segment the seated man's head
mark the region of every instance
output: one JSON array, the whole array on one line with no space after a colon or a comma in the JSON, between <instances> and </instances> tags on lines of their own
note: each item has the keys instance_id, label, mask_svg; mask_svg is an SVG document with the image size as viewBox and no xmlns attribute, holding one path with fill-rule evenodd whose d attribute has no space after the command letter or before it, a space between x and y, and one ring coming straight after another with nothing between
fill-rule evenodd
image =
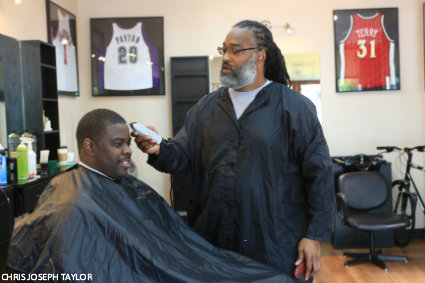
<instances>
[{"instance_id":1,"label":"seated man's head","mask_svg":"<svg viewBox=\"0 0 425 283\"><path fill-rule=\"evenodd\" d=\"M131 139L129 133L129 129L124 118L115 112L107 109L96 109L83 116L79 122L76 133L77 138L80 161L89 166L101 172L114 179L120 179L127 176L132 152L130 148Z\"/></svg>"}]
</instances>

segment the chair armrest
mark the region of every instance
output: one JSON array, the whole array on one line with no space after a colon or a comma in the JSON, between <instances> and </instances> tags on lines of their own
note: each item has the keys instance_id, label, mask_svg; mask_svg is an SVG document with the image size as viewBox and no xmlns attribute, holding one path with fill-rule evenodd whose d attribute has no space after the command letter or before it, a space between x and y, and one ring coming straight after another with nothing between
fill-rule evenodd
<instances>
[{"instance_id":1,"label":"chair armrest","mask_svg":"<svg viewBox=\"0 0 425 283\"><path fill-rule=\"evenodd\" d=\"M336 194L337 208L337 212L338 216L344 223L346 222L345 219L347 214L347 210L348 202L347 197L342 193L338 193Z\"/></svg>"}]
</instances>

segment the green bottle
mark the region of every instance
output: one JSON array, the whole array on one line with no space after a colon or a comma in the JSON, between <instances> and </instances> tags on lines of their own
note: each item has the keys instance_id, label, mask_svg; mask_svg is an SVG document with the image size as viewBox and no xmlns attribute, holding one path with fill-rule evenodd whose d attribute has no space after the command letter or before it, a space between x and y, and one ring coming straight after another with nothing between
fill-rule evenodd
<instances>
[{"instance_id":1,"label":"green bottle","mask_svg":"<svg viewBox=\"0 0 425 283\"><path fill-rule=\"evenodd\" d=\"M21 142L17 148L17 174L18 180L27 179L28 179L29 176L28 171L28 151L27 147L23 141L21 141Z\"/></svg>"}]
</instances>

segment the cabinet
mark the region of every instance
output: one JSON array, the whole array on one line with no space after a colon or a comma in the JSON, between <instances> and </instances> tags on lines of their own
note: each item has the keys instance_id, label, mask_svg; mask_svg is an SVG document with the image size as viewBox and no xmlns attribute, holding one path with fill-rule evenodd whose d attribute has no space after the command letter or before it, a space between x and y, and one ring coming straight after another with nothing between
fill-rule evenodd
<instances>
[{"instance_id":1,"label":"cabinet","mask_svg":"<svg viewBox=\"0 0 425 283\"><path fill-rule=\"evenodd\" d=\"M21 134L27 131L37 136L37 150L44 149L50 149L49 159L57 159L57 149L60 145L59 122L55 53L55 46L36 40L19 41L13 38L0 34L0 131L0 142L3 146L7 145L7 135L15 131L16 133ZM43 111L45 109L45 114L51 121L53 131L44 132ZM40 152L36 152L38 156Z\"/></svg>"},{"instance_id":2,"label":"cabinet","mask_svg":"<svg viewBox=\"0 0 425 283\"><path fill-rule=\"evenodd\" d=\"M25 130L37 136L37 149L50 149L49 159L57 159L57 149L60 145L59 121L58 102L56 73L55 50L54 46L37 40L20 41L21 49L22 70L23 104L24 124ZM52 131L44 131L43 110L51 122Z\"/></svg>"},{"instance_id":3,"label":"cabinet","mask_svg":"<svg viewBox=\"0 0 425 283\"><path fill-rule=\"evenodd\" d=\"M208 56L195 56L191 57L171 57L171 72L172 94L172 119L173 135L175 135L183 125L186 118L187 111L203 96L209 93L210 86L209 79L209 60ZM190 204L193 197L192 188L191 173L185 174L175 174L171 176L172 192L172 204L174 209L178 211L186 211L190 210Z\"/></svg>"}]
</instances>

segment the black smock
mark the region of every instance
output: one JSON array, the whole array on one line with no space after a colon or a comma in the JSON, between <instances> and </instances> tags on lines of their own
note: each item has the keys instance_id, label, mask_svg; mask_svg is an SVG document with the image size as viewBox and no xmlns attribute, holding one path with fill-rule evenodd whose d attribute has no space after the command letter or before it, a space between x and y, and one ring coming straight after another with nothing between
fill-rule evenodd
<instances>
[{"instance_id":1,"label":"black smock","mask_svg":"<svg viewBox=\"0 0 425 283\"><path fill-rule=\"evenodd\" d=\"M196 227L197 231L209 241L215 245L238 252L282 270L285 274L292 274L297 256L297 245L302 237L320 241L327 241L331 240L334 205L334 189L331 158L325 138L313 104L309 99L281 84L273 82L262 89L240 117L236 119L233 105L227 88L221 88L205 96L188 112L184 126L173 139L165 140L161 143L159 156L149 156L148 162L160 171L172 173L192 172L196 200L201 208Z\"/></svg>"},{"instance_id":2,"label":"black smock","mask_svg":"<svg viewBox=\"0 0 425 283\"><path fill-rule=\"evenodd\" d=\"M80 166L54 178L45 188L34 211L16 223L9 251L8 266L17 273L28 277L35 274L50 274L58 275L58 282L67 281L62 275L85 277L87 282L247 282L291 282L291 279L271 267L235 253L214 247L190 228L176 212L149 186L133 177L129 176L117 183L99 174ZM83 282L75 279L70 282Z\"/></svg>"}]
</instances>

